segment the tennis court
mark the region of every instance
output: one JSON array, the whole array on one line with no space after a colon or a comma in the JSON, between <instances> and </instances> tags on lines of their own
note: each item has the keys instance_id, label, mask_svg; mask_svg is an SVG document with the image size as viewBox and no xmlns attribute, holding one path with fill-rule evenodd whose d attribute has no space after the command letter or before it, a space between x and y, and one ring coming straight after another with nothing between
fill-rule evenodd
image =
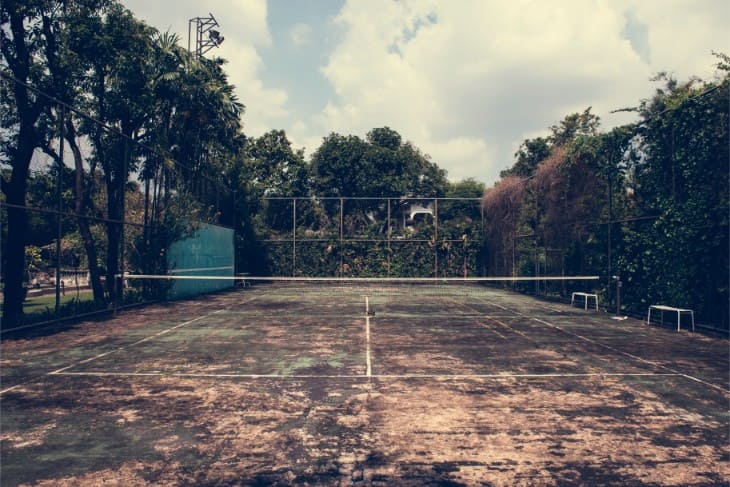
<instances>
[{"instance_id":1,"label":"tennis court","mask_svg":"<svg viewBox=\"0 0 730 487\"><path fill-rule=\"evenodd\" d=\"M90 321L47 332L5 337L2 344L2 485L568 485L726 485L730 474L728 340L648 325L633 319L616 320L604 313L536 299L496 287L469 284L337 283L264 282L196 299L127 309L109 321Z\"/></svg>"}]
</instances>

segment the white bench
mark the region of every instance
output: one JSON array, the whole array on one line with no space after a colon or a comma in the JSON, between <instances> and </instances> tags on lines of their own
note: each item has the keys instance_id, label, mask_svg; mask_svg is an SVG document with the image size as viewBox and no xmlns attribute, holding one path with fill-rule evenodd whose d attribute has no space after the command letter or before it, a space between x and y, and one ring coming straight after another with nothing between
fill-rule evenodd
<instances>
[{"instance_id":1,"label":"white bench","mask_svg":"<svg viewBox=\"0 0 730 487\"><path fill-rule=\"evenodd\" d=\"M691 318L692 328L693 333L695 329L693 310L689 309L684 309L663 305L650 305L648 311L647 324L651 324L651 313L652 309L659 310L661 313L661 322L663 325L663 315L664 311L677 312L677 331L680 331L681 317L681 313L689 313Z\"/></svg>"},{"instance_id":2,"label":"white bench","mask_svg":"<svg viewBox=\"0 0 730 487\"><path fill-rule=\"evenodd\" d=\"M582 292L573 292L571 299L571 306L573 306L576 296L584 298L584 309L587 310L588 306L589 298L593 298L595 301L595 309L598 310L598 298L597 294L588 293Z\"/></svg>"}]
</instances>

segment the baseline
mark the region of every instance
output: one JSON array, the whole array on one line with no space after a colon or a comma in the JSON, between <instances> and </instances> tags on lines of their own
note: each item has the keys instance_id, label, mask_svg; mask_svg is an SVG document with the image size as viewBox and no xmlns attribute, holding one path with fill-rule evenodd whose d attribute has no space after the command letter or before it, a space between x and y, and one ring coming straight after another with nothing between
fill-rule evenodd
<instances>
[{"instance_id":1,"label":"baseline","mask_svg":"<svg viewBox=\"0 0 730 487\"><path fill-rule=\"evenodd\" d=\"M85 371L87 372L60 372L54 375L80 377L154 377L205 378L258 379L280 379L285 380L296 379L411 379L459 380L482 379L507 379L574 378L629 377L685 377L680 373L661 373L657 372L635 373L566 373L522 374L499 373L495 374L373 374L369 376L360 374L343 374L339 375L325 374L217 374L200 373L124 372Z\"/></svg>"}]
</instances>

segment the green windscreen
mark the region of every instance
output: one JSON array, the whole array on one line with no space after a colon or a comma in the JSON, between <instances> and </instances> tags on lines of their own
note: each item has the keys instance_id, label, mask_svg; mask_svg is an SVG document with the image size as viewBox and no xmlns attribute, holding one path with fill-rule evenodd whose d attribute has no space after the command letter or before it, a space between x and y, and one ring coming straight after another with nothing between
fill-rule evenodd
<instances>
[{"instance_id":1,"label":"green windscreen","mask_svg":"<svg viewBox=\"0 0 730 487\"><path fill-rule=\"evenodd\" d=\"M172 276L234 276L234 235L232 229L209 224L201 224L194 235L176 242L170 246L167 257L168 269ZM234 280L195 279L185 280L174 280L168 294L168 299L177 299L222 290L233 286Z\"/></svg>"}]
</instances>

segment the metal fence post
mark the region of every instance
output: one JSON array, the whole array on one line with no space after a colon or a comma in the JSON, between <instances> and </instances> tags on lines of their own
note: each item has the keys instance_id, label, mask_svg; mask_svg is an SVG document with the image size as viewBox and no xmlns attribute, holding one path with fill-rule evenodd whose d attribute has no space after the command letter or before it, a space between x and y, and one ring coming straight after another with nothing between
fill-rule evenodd
<instances>
[{"instance_id":1,"label":"metal fence post","mask_svg":"<svg viewBox=\"0 0 730 487\"><path fill-rule=\"evenodd\" d=\"M62 280L61 279L61 249L62 227L62 212L63 208L62 197L62 191L65 143L64 138L64 124L66 113L65 106L61 105L61 110L59 126L59 151L58 174L56 186L57 210L56 260L55 299L55 311L56 319L60 319L61 305L60 301Z\"/></svg>"},{"instance_id":2,"label":"metal fence post","mask_svg":"<svg viewBox=\"0 0 730 487\"><path fill-rule=\"evenodd\" d=\"M296 206L297 200L295 196L293 199L293 224L292 229L293 227L292 248L292 276L295 277L296 275L296 229L297 231L296 222L297 210Z\"/></svg>"}]
</instances>

